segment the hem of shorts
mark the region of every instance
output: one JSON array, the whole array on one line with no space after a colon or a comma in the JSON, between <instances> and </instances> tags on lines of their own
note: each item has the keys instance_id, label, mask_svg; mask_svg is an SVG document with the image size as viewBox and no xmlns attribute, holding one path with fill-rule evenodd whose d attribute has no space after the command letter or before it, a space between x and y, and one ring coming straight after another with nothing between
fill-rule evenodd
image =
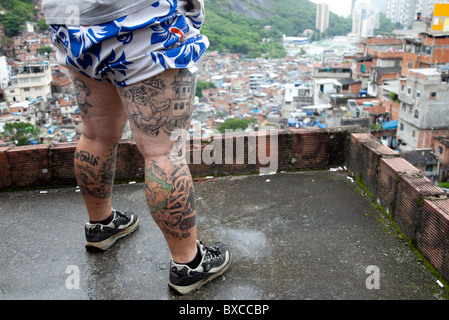
<instances>
[{"instance_id":1,"label":"hem of shorts","mask_svg":"<svg viewBox=\"0 0 449 320\"><path fill-rule=\"evenodd\" d=\"M196 63L202 58L204 54L207 50L209 46L209 40L205 36L207 43L206 48L200 51L197 57L192 59L191 63L174 66L170 65L165 58L166 57L162 54L163 59L166 63L167 68L161 67L161 72L150 76L144 77L135 77L139 80L126 81L128 80L122 80L127 84L123 85L114 84L118 87L123 87L131 85L158 75L169 69L188 69L196 67L197 69ZM163 50L158 50L143 54L133 58L129 60L130 62L138 60L144 57L150 57L152 53L156 54L158 53L167 52L171 49L165 49ZM107 79L113 83L106 75L101 79ZM181 43L180 46L187 45L192 45L190 44ZM154 63L153 61L153 65L161 65L158 63ZM203 37L205 35L200 35Z\"/></svg>"}]
</instances>

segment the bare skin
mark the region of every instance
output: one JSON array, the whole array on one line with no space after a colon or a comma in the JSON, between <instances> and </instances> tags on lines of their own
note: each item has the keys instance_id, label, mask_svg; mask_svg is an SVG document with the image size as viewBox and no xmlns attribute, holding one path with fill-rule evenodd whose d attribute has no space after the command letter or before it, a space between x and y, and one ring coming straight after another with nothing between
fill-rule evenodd
<instances>
[{"instance_id":1,"label":"bare skin","mask_svg":"<svg viewBox=\"0 0 449 320\"><path fill-rule=\"evenodd\" d=\"M134 140L145 159L145 191L148 207L152 216L165 237L173 259L179 263L191 262L196 254L196 210L193 184L189 169L182 154L171 153L177 142L170 139L172 132L178 129L188 129L190 125L196 81L195 75L184 69L171 69L157 76L132 85L118 88L108 82L100 82L76 73L72 73L83 123L83 134L78 144L75 155L75 173L91 221L100 221L106 219L111 212L111 199L115 167L116 150L127 120L129 121Z\"/></svg>"}]
</instances>

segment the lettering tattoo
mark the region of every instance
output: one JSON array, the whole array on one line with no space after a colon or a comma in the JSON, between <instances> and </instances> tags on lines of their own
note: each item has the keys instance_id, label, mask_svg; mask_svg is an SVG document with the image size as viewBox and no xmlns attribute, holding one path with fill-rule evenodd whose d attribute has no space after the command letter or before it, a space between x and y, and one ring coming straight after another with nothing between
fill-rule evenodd
<instances>
[{"instance_id":1,"label":"lettering tattoo","mask_svg":"<svg viewBox=\"0 0 449 320\"><path fill-rule=\"evenodd\" d=\"M75 153L75 175L82 194L92 196L98 198L107 198L111 196L115 173L115 167L117 146L115 146L105 154L100 156L97 156L83 150L77 150Z\"/></svg>"},{"instance_id":2,"label":"lettering tattoo","mask_svg":"<svg viewBox=\"0 0 449 320\"><path fill-rule=\"evenodd\" d=\"M166 88L165 82L163 80L155 78L149 78L151 79L144 80L143 83L148 85L153 88L161 90L165 90Z\"/></svg>"},{"instance_id":3,"label":"lettering tattoo","mask_svg":"<svg viewBox=\"0 0 449 320\"><path fill-rule=\"evenodd\" d=\"M93 166L97 166L98 164L98 160L101 158L97 156L95 156L86 151L81 150L78 152L77 150L75 153L75 159L79 160L81 162L86 162Z\"/></svg>"},{"instance_id":4,"label":"lettering tattoo","mask_svg":"<svg viewBox=\"0 0 449 320\"><path fill-rule=\"evenodd\" d=\"M74 87L79 108L83 119L87 116L88 111L92 106L89 102L88 104L87 98L91 93L90 89L86 84L84 81L77 77L75 77L73 83L74 81Z\"/></svg>"},{"instance_id":5,"label":"lettering tattoo","mask_svg":"<svg viewBox=\"0 0 449 320\"><path fill-rule=\"evenodd\" d=\"M172 166L168 160L161 164L152 160L146 169L145 180L146 178L146 197L150 211L155 221L159 226L163 233L178 239L183 239L191 236L189 230L196 225L194 191L193 184L187 164Z\"/></svg>"}]
</instances>

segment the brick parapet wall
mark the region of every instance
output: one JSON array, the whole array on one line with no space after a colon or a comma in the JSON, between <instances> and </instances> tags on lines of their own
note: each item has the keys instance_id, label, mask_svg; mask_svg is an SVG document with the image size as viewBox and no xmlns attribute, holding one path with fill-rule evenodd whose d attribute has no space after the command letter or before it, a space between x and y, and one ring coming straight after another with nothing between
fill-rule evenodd
<instances>
[{"instance_id":1,"label":"brick parapet wall","mask_svg":"<svg viewBox=\"0 0 449 320\"><path fill-rule=\"evenodd\" d=\"M349 174L354 176L372 195L411 242L447 281L449 281L449 200L445 191L436 186L417 169L392 150L382 145L379 139L357 127L336 127L327 129L313 130L301 129L277 131L277 135L273 136L267 131L255 133L236 133L228 136L218 135L211 140L191 139L187 144L185 150L192 176L202 176L230 174L251 174L271 166L263 161L269 159L277 161L275 171L300 170L325 170L331 167L347 165ZM76 186L73 164L73 157L77 143L63 143L61 144L0 148L0 190L18 189L57 186ZM145 162L135 143L129 140L122 140L117 148L116 181L144 180ZM207 155L216 157L212 164L207 162ZM259 150L264 155L266 159L259 157ZM227 155L223 150L233 150ZM272 138L276 144L271 145ZM241 152L240 157L234 156Z\"/></svg>"},{"instance_id":2,"label":"brick parapet wall","mask_svg":"<svg viewBox=\"0 0 449 320\"><path fill-rule=\"evenodd\" d=\"M419 252L426 258L445 280L449 282L449 199L448 194L423 175L421 171L399 156L392 150L381 145L380 141L370 134L366 133L351 133L349 138L348 155L347 159L349 174L356 178L385 210L391 219Z\"/></svg>"}]
</instances>

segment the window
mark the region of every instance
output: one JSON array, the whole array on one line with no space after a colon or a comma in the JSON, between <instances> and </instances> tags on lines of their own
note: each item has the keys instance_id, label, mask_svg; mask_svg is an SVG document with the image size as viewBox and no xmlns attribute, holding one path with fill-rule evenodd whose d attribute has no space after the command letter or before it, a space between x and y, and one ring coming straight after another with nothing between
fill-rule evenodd
<instances>
[{"instance_id":1,"label":"window","mask_svg":"<svg viewBox=\"0 0 449 320\"><path fill-rule=\"evenodd\" d=\"M429 172L433 171L433 165L426 165L426 167L425 171Z\"/></svg>"},{"instance_id":2,"label":"window","mask_svg":"<svg viewBox=\"0 0 449 320\"><path fill-rule=\"evenodd\" d=\"M407 94L410 95L411 93L411 88L409 85L407 88Z\"/></svg>"},{"instance_id":3,"label":"window","mask_svg":"<svg viewBox=\"0 0 449 320\"><path fill-rule=\"evenodd\" d=\"M443 154L443 147L441 146L439 146L439 153L440 155Z\"/></svg>"},{"instance_id":4,"label":"window","mask_svg":"<svg viewBox=\"0 0 449 320\"><path fill-rule=\"evenodd\" d=\"M421 94L421 92L419 91L416 92L416 97L419 98L420 98Z\"/></svg>"},{"instance_id":5,"label":"window","mask_svg":"<svg viewBox=\"0 0 449 320\"><path fill-rule=\"evenodd\" d=\"M413 138L417 135L416 134L415 130L412 130L412 136Z\"/></svg>"},{"instance_id":6,"label":"window","mask_svg":"<svg viewBox=\"0 0 449 320\"><path fill-rule=\"evenodd\" d=\"M405 86L403 84L401 87L401 92L404 92Z\"/></svg>"},{"instance_id":7,"label":"window","mask_svg":"<svg viewBox=\"0 0 449 320\"><path fill-rule=\"evenodd\" d=\"M412 69L413 67L413 63L412 62L408 62L408 69Z\"/></svg>"},{"instance_id":8,"label":"window","mask_svg":"<svg viewBox=\"0 0 449 320\"><path fill-rule=\"evenodd\" d=\"M417 110L415 110L415 113L414 117L418 119L419 117L419 111Z\"/></svg>"},{"instance_id":9,"label":"window","mask_svg":"<svg viewBox=\"0 0 449 320\"><path fill-rule=\"evenodd\" d=\"M432 99L436 99L437 93L435 92L431 92L430 97Z\"/></svg>"},{"instance_id":10,"label":"window","mask_svg":"<svg viewBox=\"0 0 449 320\"><path fill-rule=\"evenodd\" d=\"M26 92L29 92L31 90L29 89L31 88L28 87L24 88L25 93Z\"/></svg>"},{"instance_id":11,"label":"window","mask_svg":"<svg viewBox=\"0 0 449 320\"><path fill-rule=\"evenodd\" d=\"M400 130L403 131L404 131L404 125L402 122L400 125Z\"/></svg>"},{"instance_id":12,"label":"window","mask_svg":"<svg viewBox=\"0 0 449 320\"><path fill-rule=\"evenodd\" d=\"M430 46L422 46L422 53L427 55L431 55L432 53L432 47Z\"/></svg>"}]
</instances>

